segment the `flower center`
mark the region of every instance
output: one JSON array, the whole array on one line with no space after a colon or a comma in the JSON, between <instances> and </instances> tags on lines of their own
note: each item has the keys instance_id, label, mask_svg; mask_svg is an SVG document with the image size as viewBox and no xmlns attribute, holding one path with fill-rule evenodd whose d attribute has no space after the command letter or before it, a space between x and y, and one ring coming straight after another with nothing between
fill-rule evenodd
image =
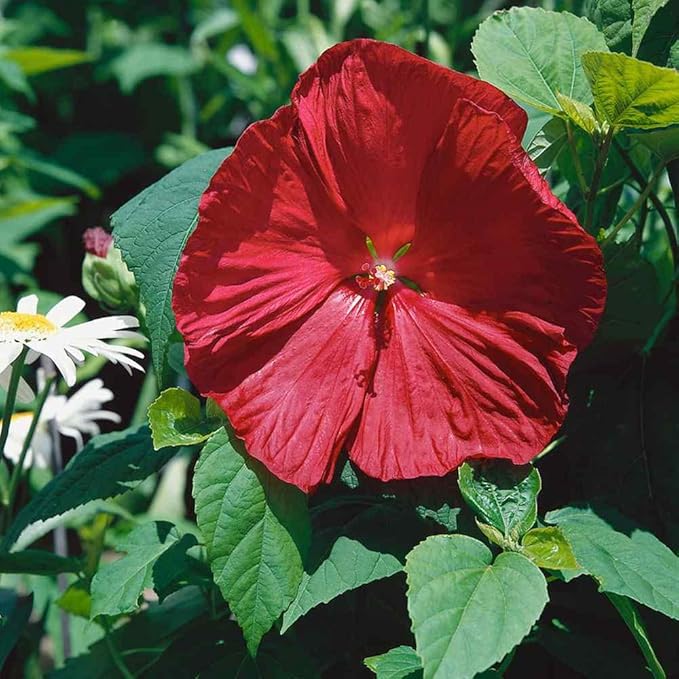
<instances>
[{"instance_id":1,"label":"flower center","mask_svg":"<svg viewBox=\"0 0 679 679\"><path fill-rule=\"evenodd\" d=\"M9 311L4 312L0 312L0 342L14 341L19 342L44 339L53 334L58 330L57 326L41 314L28 314Z\"/></svg>"},{"instance_id":2,"label":"flower center","mask_svg":"<svg viewBox=\"0 0 679 679\"><path fill-rule=\"evenodd\" d=\"M364 264L362 268L366 273L360 274L355 277L356 282L362 290L371 287L377 291L385 291L396 282L396 274L394 270L389 268L384 264L377 264L371 267L369 264Z\"/></svg>"}]
</instances>

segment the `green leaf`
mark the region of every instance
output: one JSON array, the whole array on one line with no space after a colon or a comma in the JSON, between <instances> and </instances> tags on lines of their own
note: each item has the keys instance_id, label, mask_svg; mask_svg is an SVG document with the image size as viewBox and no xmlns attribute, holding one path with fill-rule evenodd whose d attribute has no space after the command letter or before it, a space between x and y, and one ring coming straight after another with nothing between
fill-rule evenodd
<instances>
[{"instance_id":1,"label":"green leaf","mask_svg":"<svg viewBox=\"0 0 679 679\"><path fill-rule=\"evenodd\" d=\"M545 124L532 140L527 150L528 154L540 169L548 169L555 161L563 149L567 144L567 131L565 123L562 119L555 117Z\"/></svg>"},{"instance_id":2,"label":"green leaf","mask_svg":"<svg viewBox=\"0 0 679 679\"><path fill-rule=\"evenodd\" d=\"M165 447L194 445L206 441L214 431L222 426L221 420L205 420L201 413L201 408L199 399L183 389L174 387L164 390L148 408L148 418L153 440L154 449L158 450Z\"/></svg>"},{"instance_id":3,"label":"green leaf","mask_svg":"<svg viewBox=\"0 0 679 679\"><path fill-rule=\"evenodd\" d=\"M140 82L151 77L164 76L186 76L196 71L198 67L191 54L186 48L174 45L168 45L156 43L134 45L125 51L111 62L111 70L118 80L123 93L128 94L132 92Z\"/></svg>"},{"instance_id":4,"label":"green leaf","mask_svg":"<svg viewBox=\"0 0 679 679\"><path fill-rule=\"evenodd\" d=\"M607 246L604 253L605 266L608 283L608 296L605 313L600 325L595 343L610 347L615 344L628 345L634 349L641 348L653 331L664 312L671 280L665 281L659 268L638 252L634 240L622 244L612 243Z\"/></svg>"},{"instance_id":5,"label":"green leaf","mask_svg":"<svg viewBox=\"0 0 679 679\"><path fill-rule=\"evenodd\" d=\"M150 603L148 608L133 616L129 622L112 630L108 639L103 639L91 645L85 653L68 659L64 666L51 673L51 679L102 679L120 676L120 671L113 662L109 646L112 641L117 649L155 649L159 655L166 648L183 628L206 614L206 601L204 593L196 587L186 587L168 597L162 604ZM125 657L125 662L129 670L139 677L149 664L149 653L136 653Z\"/></svg>"},{"instance_id":6,"label":"green leaf","mask_svg":"<svg viewBox=\"0 0 679 679\"><path fill-rule=\"evenodd\" d=\"M96 199L100 198L101 192L98 187L89 180L71 169L66 168L32 154L25 153L17 157L16 162L24 168L51 178L59 183L68 185L81 190L91 198Z\"/></svg>"},{"instance_id":7,"label":"green leaf","mask_svg":"<svg viewBox=\"0 0 679 679\"><path fill-rule=\"evenodd\" d=\"M159 470L176 452L172 449L157 453L153 451L149 431L145 426L135 430L128 430L101 435L94 438L72 459L63 472L47 484L18 514L4 538L2 546L6 551L15 543L25 529L31 525L60 515L92 500L111 498L132 489L151 474Z\"/></svg>"},{"instance_id":8,"label":"green leaf","mask_svg":"<svg viewBox=\"0 0 679 679\"><path fill-rule=\"evenodd\" d=\"M81 571L82 565L78 559L72 558L66 558L44 550L36 549L30 549L12 553L6 553L0 552L0 573L26 573L42 575L52 575L60 573L76 573Z\"/></svg>"},{"instance_id":9,"label":"green leaf","mask_svg":"<svg viewBox=\"0 0 679 679\"><path fill-rule=\"evenodd\" d=\"M524 638L539 617L548 600L546 582L540 570L521 554L508 552L502 553L493 561L492 552L480 542L465 535L430 536L407 556L408 606L418 654L423 661L424 679L469 679L501 659Z\"/></svg>"},{"instance_id":10,"label":"green leaf","mask_svg":"<svg viewBox=\"0 0 679 679\"><path fill-rule=\"evenodd\" d=\"M398 646L381 655L364 658L364 664L373 672L377 675L377 679L419 679L422 675L422 664L420 659L416 652L413 648L406 646Z\"/></svg>"},{"instance_id":11,"label":"green leaf","mask_svg":"<svg viewBox=\"0 0 679 679\"><path fill-rule=\"evenodd\" d=\"M7 658L18 641L21 634L28 623L33 606L33 594L26 596L19 596L11 589L0 589L0 669L1 671Z\"/></svg>"},{"instance_id":12,"label":"green leaf","mask_svg":"<svg viewBox=\"0 0 679 679\"><path fill-rule=\"evenodd\" d=\"M679 158L679 125L672 126L637 134L632 137L652 150L662 161L666 163L674 159Z\"/></svg>"},{"instance_id":13,"label":"green leaf","mask_svg":"<svg viewBox=\"0 0 679 679\"><path fill-rule=\"evenodd\" d=\"M25 95L31 99L34 98L33 92L25 76L20 67L15 62L0 56L0 81L9 88Z\"/></svg>"},{"instance_id":14,"label":"green leaf","mask_svg":"<svg viewBox=\"0 0 679 679\"><path fill-rule=\"evenodd\" d=\"M290 639L278 637L270 637L263 642L255 659L249 656L238 626L232 620L204 620L181 631L152 667L142 675L147 679L164 679L168 677L200 677L204 679L320 679L320 675L314 668L308 656L308 651Z\"/></svg>"},{"instance_id":15,"label":"green leaf","mask_svg":"<svg viewBox=\"0 0 679 679\"><path fill-rule=\"evenodd\" d=\"M168 522L158 522L141 524L114 545L117 552L126 552L125 556L113 562L101 565L91 582L91 618L101 615L118 615L134 611L137 607L139 598L145 589L152 588L157 589L157 580L168 581L168 573L176 573L184 567L187 549L198 543L193 535L182 535L176 526Z\"/></svg>"},{"instance_id":16,"label":"green leaf","mask_svg":"<svg viewBox=\"0 0 679 679\"><path fill-rule=\"evenodd\" d=\"M560 93L557 93L557 98L563 111L567 117L586 132L592 136L598 130L598 124L591 108L584 104Z\"/></svg>"},{"instance_id":17,"label":"green leaf","mask_svg":"<svg viewBox=\"0 0 679 679\"><path fill-rule=\"evenodd\" d=\"M58 69L83 63L91 60L90 55L84 52L74 50L58 49L43 47L21 47L5 51L4 57L13 61L20 67L24 74L29 76L36 75Z\"/></svg>"},{"instance_id":18,"label":"green leaf","mask_svg":"<svg viewBox=\"0 0 679 679\"><path fill-rule=\"evenodd\" d=\"M609 48L616 51L629 52L631 48L632 18L632 11L631 0L593 0L589 5L588 17L603 34Z\"/></svg>"},{"instance_id":19,"label":"green leaf","mask_svg":"<svg viewBox=\"0 0 679 679\"><path fill-rule=\"evenodd\" d=\"M73 615L87 619L89 622L91 611L92 599L90 593L88 583L84 580L78 580L70 585L55 602L61 609Z\"/></svg>"},{"instance_id":20,"label":"green leaf","mask_svg":"<svg viewBox=\"0 0 679 679\"><path fill-rule=\"evenodd\" d=\"M305 572L294 600L284 614L281 634L317 605L327 603L344 593L374 581L391 576L403 570L402 562L394 555L371 549L356 540L341 535L333 545L329 555L311 574Z\"/></svg>"},{"instance_id":21,"label":"green leaf","mask_svg":"<svg viewBox=\"0 0 679 679\"><path fill-rule=\"evenodd\" d=\"M579 566L570 546L558 527L542 527L532 529L522 537L522 553L533 561L538 567L553 570L569 570L578 569Z\"/></svg>"},{"instance_id":22,"label":"green leaf","mask_svg":"<svg viewBox=\"0 0 679 679\"><path fill-rule=\"evenodd\" d=\"M547 513L545 521L557 525L561 529L570 544L578 562L598 583L601 591L625 596L675 619L679 619L679 558L667 547L651 534L638 529L625 528L625 532L620 532L591 508L567 507Z\"/></svg>"},{"instance_id":23,"label":"green leaf","mask_svg":"<svg viewBox=\"0 0 679 679\"><path fill-rule=\"evenodd\" d=\"M458 483L464 499L482 520L499 530L506 539L515 541L533 526L537 517L537 497L541 488L541 480L537 469L529 465L518 466L504 460L465 463L458 470Z\"/></svg>"},{"instance_id":24,"label":"green leaf","mask_svg":"<svg viewBox=\"0 0 679 679\"><path fill-rule=\"evenodd\" d=\"M22 239L34 234L47 224L61 217L73 215L76 210L75 200L71 198L55 198L35 196L28 196L21 199L0 204L0 246L4 247L16 244Z\"/></svg>"},{"instance_id":25,"label":"green leaf","mask_svg":"<svg viewBox=\"0 0 679 679\"><path fill-rule=\"evenodd\" d=\"M509 95L538 109L554 114L562 111L556 93L560 93L585 104L591 103L592 97L580 60L582 54L589 51L607 51L607 46L603 36L590 21L566 12L552 12L537 8L513 8L507 11L497 12L483 22L474 37L471 47L480 77L501 89Z\"/></svg>"},{"instance_id":26,"label":"green leaf","mask_svg":"<svg viewBox=\"0 0 679 679\"><path fill-rule=\"evenodd\" d=\"M654 677L664 679L666 674L657 656L648 636L646 629L639 613L632 601L625 597L614 594L608 594L607 596L618 612L631 632L644 656L650 670Z\"/></svg>"},{"instance_id":27,"label":"green leaf","mask_svg":"<svg viewBox=\"0 0 679 679\"><path fill-rule=\"evenodd\" d=\"M667 4L668 0L632 0L632 6L634 15L632 25L632 56L636 57L638 53L641 43L654 15L663 7Z\"/></svg>"},{"instance_id":28,"label":"green leaf","mask_svg":"<svg viewBox=\"0 0 679 679\"><path fill-rule=\"evenodd\" d=\"M217 149L206 153L185 163L142 192L114 213L111 219L117 246L121 249L126 263L135 276L146 312L146 319L150 335L153 364L161 386L170 337L176 326L171 307L172 288L180 256L188 238L196 224L198 203L212 176L231 150Z\"/></svg>"},{"instance_id":29,"label":"green leaf","mask_svg":"<svg viewBox=\"0 0 679 679\"><path fill-rule=\"evenodd\" d=\"M303 574L302 561L308 549L310 534L310 526L305 494L275 478L258 462L247 455L240 441L222 429L213 435L203 449L195 469L193 490L197 522L203 536L214 578L243 631L249 651L254 655L262 637L296 596Z\"/></svg>"},{"instance_id":30,"label":"green leaf","mask_svg":"<svg viewBox=\"0 0 679 679\"><path fill-rule=\"evenodd\" d=\"M595 106L600 116L607 120L610 125L620 128L628 127L644 129L652 129L676 124L679 119L679 73L674 69L660 67L625 55L600 52L588 52L582 56L583 67L591 84Z\"/></svg>"}]
</instances>

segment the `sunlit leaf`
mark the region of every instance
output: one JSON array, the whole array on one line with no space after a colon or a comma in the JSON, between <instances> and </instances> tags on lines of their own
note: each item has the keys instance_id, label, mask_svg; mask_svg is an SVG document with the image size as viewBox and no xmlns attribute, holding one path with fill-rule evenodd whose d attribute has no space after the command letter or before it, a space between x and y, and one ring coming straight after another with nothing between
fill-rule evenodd
<instances>
[{"instance_id":1,"label":"sunlit leaf","mask_svg":"<svg viewBox=\"0 0 679 679\"><path fill-rule=\"evenodd\" d=\"M525 557L517 553L503 552L494 561L491 551L479 541L463 535L429 537L407 556L408 606L418 654L422 660L425 679L459 679L472 677L501 659L524 638L539 617L548 599L546 581L540 570Z\"/></svg>"},{"instance_id":2,"label":"sunlit leaf","mask_svg":"<svg viewBox=\"0 0 679 679\"><path fill-rule=\"evenodd\" d=\"M564 12L552 12L537 8L514 8L494 14L481 24L472 42L472 49L480 77L500 88L509 95L538 109L555 114L561 111L557 92L586 104L592 103L592 95L580 61L581 55L587 51L607 51L603 35L586 19Z\"/></svg>"},{"instance_id":3,"label":"sunlit leaf","mask_svg":"<svg viewBox=\"0 0 679 679\"><path fill-rule=\"evenodd\" d=\"M582 56L583 66L592 87L596 109L612 126L651 129L676 124L679 119L679 73L674 69L660 67L625 55L600 52L589 52Z\"/></svg>"}]
</instances>

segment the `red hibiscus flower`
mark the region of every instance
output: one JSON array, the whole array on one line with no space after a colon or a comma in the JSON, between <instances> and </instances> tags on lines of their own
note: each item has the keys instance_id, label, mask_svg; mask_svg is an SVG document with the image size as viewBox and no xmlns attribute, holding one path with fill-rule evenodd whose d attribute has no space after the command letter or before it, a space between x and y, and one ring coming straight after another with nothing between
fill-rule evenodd
<instances>
[{"instance_id":1,"label":"red hibiscus flower","mask_svg":"<svg viewBox=\"0 0 679 679\"><path fill-rule=\"evenodd\" d=\"M247 129L201 199L198 226L186 245L175 282L174 309L185 340L187 371L201 394L217 399L250 452L280 478L308 491L331 477L342 448L364 473L384 480L446 474L471 457L499 457L523 464L537 454L559 428L567 408L566 375L575 355L593 336L605 300L605 283L598 246L551 192L519 144L526 122L524 112L493 86L418 58L396 46L361 39L330 48L300 79L287 106Z\"/></svg>"}]
</instances>

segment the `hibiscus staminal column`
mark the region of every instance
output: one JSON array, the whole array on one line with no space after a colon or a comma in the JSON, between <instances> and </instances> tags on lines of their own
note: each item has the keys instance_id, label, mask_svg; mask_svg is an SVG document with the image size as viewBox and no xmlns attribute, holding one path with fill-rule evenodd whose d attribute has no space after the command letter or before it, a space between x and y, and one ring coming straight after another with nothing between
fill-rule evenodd
<instances>
[{"instance_id":1,"label":"hibiscus staminal column","mask_svg":"<svg viewBox=\"0 0 679 679\"><path fill-rule=\"evenodd\" d=\"M519 144L527 123L525 113L493 86L426 61L394 46L370 40L357 40L332 47L298 80L289 104L246 130L201 199L198 226L188 240L175 281L173 307L185 342L187 372L201 394L217 400L251 453L279 477L308 491L331 478L342 449L367 474L384 480L446 474L469 458L506 458L522 464L536 455L560 427L567 409L566 377L573 359L593 336L605 303L605 283L599 247L552 192Z\"/></svg>"}]
</instances>

